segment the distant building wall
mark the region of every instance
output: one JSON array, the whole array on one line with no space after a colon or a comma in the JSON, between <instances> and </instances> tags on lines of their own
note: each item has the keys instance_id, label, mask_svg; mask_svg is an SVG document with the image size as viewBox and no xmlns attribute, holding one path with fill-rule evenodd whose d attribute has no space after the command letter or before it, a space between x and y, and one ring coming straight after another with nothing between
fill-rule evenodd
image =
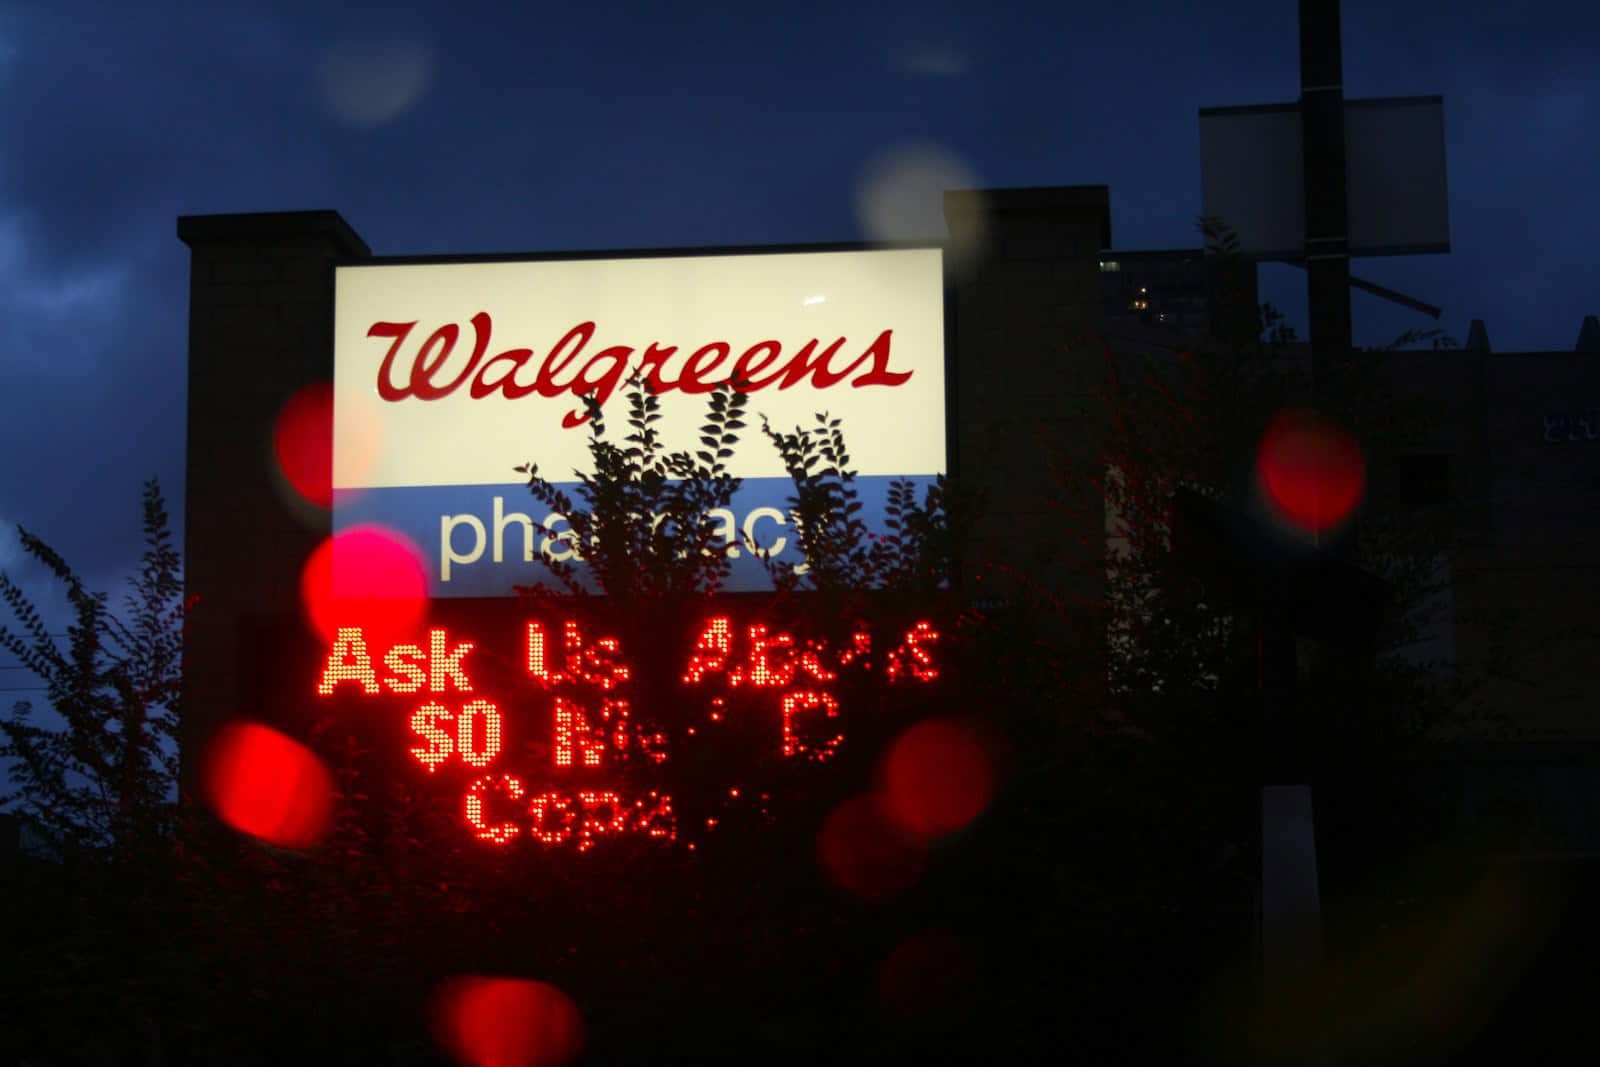
<instances>
[{"instance_id":1,"label":"distant building wall","mask_svg":"<svg viewBox=\"0 0 1600 1067\"><path fill-rule=\"evenodd\" d=\"M1457 559L1457 642L1465 663L1504 663L1485 695L1488 704L1532 735L1600 739L1600 693L1594 671L1600 660L1600 357L1583 352L1482 354L1483 420L1487 466L1487 514L1483 536Z\"/></svg>"},{"instance_id":2,"label":"distant building wall","mask_svg":"<svg viewBox=\"0 0 1600 1067\"><path fill-rule=\"evenodd\" d=\"M1450 584L1441 627L1423 654L1442 654L1471 675L1490 674L1476 698L1481 709L1526 738L1600 740L1600 706L1592 681L1592 665L1600 660L1600 419L1600 360L1586 353L1496 353L1468 350L1393 353L1388 362L1392 383L1413 396L1423 417L1409 452L1387 467L1372 472L1373 507L1426 507L1442 494L1458 505L1462 528L1459 548L1445 563Z\"/></svg>"},{"instance_id":3,"label":"distant building wall","mask_svg":"<svg viewBox=\"0 0 1600 1067\"><path fill-rule=\"evenodd\" d=\"M1155 251L1103 251L1098 259L1102 308L1108 330L1125 329L1131 323L1164 328L1187 335L1191 342L1211 336L1224 337L1229 326L1221 319L1230 301L1253 312L1259 304L1258 273L1254 262L1241 259L1226 261L1199 248ZM1223 266L1225 261L1234 269L1229 276ZM1225 292L1230 283L1239 291Z\"/></svg>"}]
</instances>

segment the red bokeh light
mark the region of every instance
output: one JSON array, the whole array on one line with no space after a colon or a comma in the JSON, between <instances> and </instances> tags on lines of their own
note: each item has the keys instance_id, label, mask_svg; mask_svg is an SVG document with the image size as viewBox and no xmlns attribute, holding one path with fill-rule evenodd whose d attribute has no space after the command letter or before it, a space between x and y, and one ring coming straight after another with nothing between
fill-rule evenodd
<instances>
[{"instance_id":1,"label":"red bokeh light","mask_svg":"<svg viewBox=\"0 0 1600 1067\"><path fill-rule=\"evenodd\" d=\"M1365 486L1365 470L1360 446L1352 435L1332 420L1312 412L1292 411L1276 415L1264 433L1257 453L1257 475L1275 511L1293 525L1309 531L1321 531L1340 524L1350 516L1359 502Z\"/></svg>"},{"instance_id":2,"label":"red bokeh light","mask_svg":"<svg viewBox=\"0 0 1600 1067\"><path fill-rule=\"evenodd\" d=\"M918 933L896 947L879 969L875 989L880 1010L894 1022L921 1028L943 1028L970 1017L981 985L977 957L970 946L948 930L930 929Z\"/></svg>"},{"instance_id":3,"label":"red bokeh light","mask_svg":"<svg viewBox=\"0 0 1600 1067\"><path fill-rule=\"evenodd\" d=\"M362 626L372 644L388 644L412 632L425 615L428 601L426 578L420 552L403 535L379 526L359 526L326 540L313 552L302 571L301 595L309 621L323 640L332 645L340 627Z\"/></svg>"},{"instance_id":4,"label":"red bokeh light","mask_svg":"<svg viewBox=\"0 0 1600 1067\"><path fill-rule=\"evenodd\" d=\"M432 1004L431 1019L436 1040L451 1057L466 1067L561 1067L574 1061L584 1046L582 1018L574 1002L562 991L546 983L524 979L468 976L447 981L436 991Z\"/></svg>"},{"instance_id":5,"label":"red bokeh light","mask_svg":"<svg viewBox=\"0 0 1600 1067\"><path fill-rule=\"evenodd\" d=\"M330 383L317 383L298 390L281 409L274 425L273 446L279 469L290 486L306 500L320 507L330 507L332 500L332 461L333 393Z\"/></svg>"},{"instance_id":6,"label":"red bokeh light","mask_svg":"<svg viewBox=\"0 0 1600 1067\"><path fill-rule=\"evenodd\" d=\"M993 768L983 746L971 732L957 723L930 719L907 730L891 745L881 776L881 801L885 815L903 832L927 839L958 830L970 823L987 807L993 791Z\"/></svg>"},{"instance_id":7,"label":"red bokeh light","mask_svg":"<svg viewBox=\"0 0 1600 1067\"><path fill-rule=\"evenodd\" d=\"M858 796L842 802L825 820L818 837L818 860L831 883L855 895L874 900L889 897L910 887L920 876L926 861L926 851L919 842L903 834L884 817L876 800L870 796Z\"/></svg>"},{"instance_id":8,"label":"red bokeh light","mask_svg":"<svg viewBox=\"0 0 1600 1067\"><path fill-rule=\"evenodd\" d=\"M241 722L224 725L209 742L202 761L203 784L207 799L223 821L235 829L281 847L302 848L318 842L327 831L332 807L333 779L319 759L304 746L265 725Z\"/></svg>"}]
</instances>

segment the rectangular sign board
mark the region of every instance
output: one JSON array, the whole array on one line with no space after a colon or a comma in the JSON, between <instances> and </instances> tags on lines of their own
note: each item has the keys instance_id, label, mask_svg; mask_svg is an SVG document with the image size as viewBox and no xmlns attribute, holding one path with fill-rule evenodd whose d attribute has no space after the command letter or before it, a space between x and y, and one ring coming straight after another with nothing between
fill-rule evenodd
<instances>
[{"instance_id":1,"label":"rectangular sign board","mask_svg":"<svg viewBox=\"0 0 1600 1067\"><path fill-rule=\"evenodd\" d=\"M770 577L743 544L747 536L787 565L801 566L785 504L794 488L773 445L759 432L763 416L779 431L812 426L818 412L841 420L869 528L875 528L891 481L904 477L923 487L946 470L945 328L942 253L938 247L423 263L376 263L337 267L335 274L333 521L335 533L372 523L400 533L421 551L433 597L511 596L516 585L552 584L538 554L572 559L563 517L542 509L515 468L526 461L576 500L577 472L590 470L585 393L602 401L608 438L621 445L626 434L625 384L636 374L655 383L664 415L658 426L668 451L696 451L710 391L721 382L742 381L749 396L747 424L728 468L744 482L727 515L713 515L733 566L726 590L769 589Z\"/></svg>"},{"instance_id":2,"label":"rectangular sign board","mask_svg":"<svg viewBox=\"0 0 1600 1067\"><path fill-rule=\"evenodd\" d=\"M1449 252L1450 244L1442 97L1428 96L1345 101L1346 196L1349 252L1353 257ZM1222 219L1236 230L1243 255L1265 260L1297 261L1304 256L1304 196L1300 114L1296 103L1200 109L1202 208L1205 215Z\"/></svg>"}]
</instances>

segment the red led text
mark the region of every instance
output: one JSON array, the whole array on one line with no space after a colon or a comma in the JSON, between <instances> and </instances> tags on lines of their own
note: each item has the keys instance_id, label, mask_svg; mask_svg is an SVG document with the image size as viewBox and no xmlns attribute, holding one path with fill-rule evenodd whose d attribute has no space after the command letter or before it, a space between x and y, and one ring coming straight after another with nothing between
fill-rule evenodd
<instances>
[{"instance_id":1,"label":"red led text","mask_svg":"<svg viewBox=\"0 0 1600 1067\"><path fill-rule=\"evenodd\" d=\"M671 798L656 790L631 798L599 779L638 758L658 765L670 757L670 735L636 715L632 668L617 638L593 634L577 621L525 623L520 657L526 693L477 694L468 668L475 642L452 639L444 628L429 629L426 641L372 649L361 626L340 627L324 661L316 692L327 698L342 694L414 696L417 701L404 720L411 734L409 754L428 776L466 773L461 813L474 838L501 846L524 836L542 845L588 849L605 839L633 834L664 843L677 839ZM706 619L687 653L680 680L688 687L746 691L772 710L772 753L786 759L826 762L845 742L840 703L832 688L842 671L877 672L889 683L928 683L940 677L936 653L940 635L929 621L918 622L879 649L867 628L858 626L838 648L757 623L738 626L727 616ZM542 778L574 784L569 788L530 787L527 779L500 766L507 751L547 751ZM508 736L520 729L532 729L524 714L548 715L544 739ZM710 699L710 722L723 722L726 698ZM696 726L685 727L683 739L696 737Z\"/></svg>"}]
</instances>

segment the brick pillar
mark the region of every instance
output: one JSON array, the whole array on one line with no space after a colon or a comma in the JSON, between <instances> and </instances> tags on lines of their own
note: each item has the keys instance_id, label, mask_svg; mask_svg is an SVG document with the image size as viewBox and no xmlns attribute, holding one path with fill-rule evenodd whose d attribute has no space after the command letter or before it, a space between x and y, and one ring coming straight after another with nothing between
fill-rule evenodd
<instances>
[{"instance_id":1,"label":"brick pillar","mask_svg":"<svg viewBox=\"0 0 1600 1067\"><path fill-rule=\"evenodd\" d=\"M1006 563L1046 583L1060 584L1095 571L1103 564L1104 522L1100 495L1089 494L1081 475L1059 484L1047 464L1053 458L1070 460L1079 474L1098 478L1101 448L1092 393L1104 375L1103 355L1096 341L1104 328L1097 254L1110 244L1109 192L1106 186L948 192L944 210L953 243L961 246L975 229L983 235L984 258L953 283L957 469L963 480L988 491L988 513L978 533L977 559ZM970 591L977 597L1013 595L993 574ZM1080 592L1097 597L1097 586Z\"/></svg>"},{"instance_id":2,"label":"brick pillar","mask_svg":"<svg viewBox=\"0 0 1600 1067\"><path fill-rule=\"evenodd\" d=\"M200 598L189 618L185 640L183 710L180 738L184 788L193 789L197 748L220 720L230 715L263 713L261 696L247 691L251 635L259 620L292 618L298 610L299 565L330 529L329 512L296 500L279 475L272 448L272 427L281 407L298 389L317 381L332 382L333 262L368 257L368 246L335 211L180 217L176 233L191 249L186 505L184 541L186 595Z\"/></svg>"}]
</instances>

